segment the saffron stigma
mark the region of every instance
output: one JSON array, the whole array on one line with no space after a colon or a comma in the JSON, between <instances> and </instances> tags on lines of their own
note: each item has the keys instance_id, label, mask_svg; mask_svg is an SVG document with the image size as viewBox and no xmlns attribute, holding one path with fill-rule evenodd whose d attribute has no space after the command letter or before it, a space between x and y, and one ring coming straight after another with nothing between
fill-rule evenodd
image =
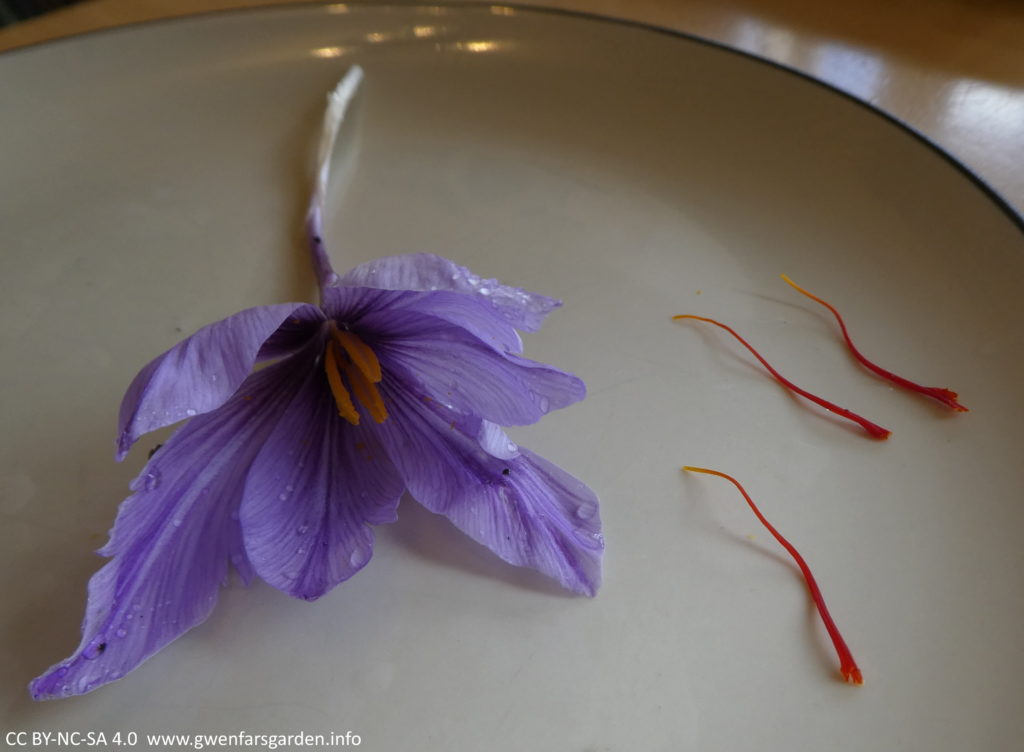
<instances>
[{"instance_id":1,"label":"saffron stigma","mask_svg":"<svg viewBox=\"0 0 1024 752\"><path fill-rule=\"evenodd\" d=\"M776 371L759 353L759 352L734 330L730 327L713 319L687 314L672 316L673 320L692 319L712 324L726 330L757 358L757 359L779 383L795 393L838 415L858 424L873 438L884 440L891 436L891 431L880 426L847 409L819 397L799 387Z\"/></svg>"},{"instance_id":2,"label":"saffron stigma","mask_svg":"<svg viewBox=\"0 0 1024 752\"><path fill-rule=\"evenodd\" d=\"M782 273L781 278L789 285L800 293L826 307L835 317L840 327L844 339L851 353L861 364L878 375L904 388L932 398L958 412L969 412L968 408L958 402L958 393L945 388L926 387L910 381L875 364L862 354L854 344L849 334L843 318L835 307L826 301L816 296L798 285L786 275Z\"/></svg>"},{"instance_id":3,"label":"saffron stigma","mask_svg":"<svg viewBox=\"0 0 1024 752\"><path fill-rule=\"evenodd\" d=\"M787 551L792 557L802 573L819 614L832 641L840 662L840 673L845 682L861 686L864 682L863 676L826 606L822 593L807 563L795 547L790 543L768 522L744 488L735 478L722 472L710 469L684 465L681 470L712 475L726 479L734 485L744 498L755 515L762 524Z\"/></svg>"}]
</instances>

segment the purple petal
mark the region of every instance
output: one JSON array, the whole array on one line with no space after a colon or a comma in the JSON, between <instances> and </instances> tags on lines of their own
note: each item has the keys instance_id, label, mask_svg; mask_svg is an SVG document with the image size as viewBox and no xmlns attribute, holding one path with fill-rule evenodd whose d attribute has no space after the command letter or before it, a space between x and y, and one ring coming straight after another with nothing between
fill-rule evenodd
<instances>
[{"instance_id":1,"label":"purple petal","mask_svg":"<svg viewBox=\"0 0 1024 752\"><path fill-rule=\"evenodd\" d=\"M374 537L370 525L394 521L404 485L367 423L373 423L366 415L360 426L352 426L339 416L322 369L314 369L255 460L244 491L240 518L249 557L262 580L293 596L312 601L358 572L371 558Z\"/></svg>"},{"instance_id":2,"label":"purple petal","mask_svg":"<svg viewBox=\"0 0 1024 752\"><path fill-rule=\"evenodd\" d=\"M319 307L308 305L293 311L263 343L258 352L255 362L260 363L286 357L299 351L321 332L325 319L323 312Z\"/></svg>"},{"instance_id":3,"label":"purple petal","mask_svg":"<svg viewBox=\"0 0 1024 752\"><path fill-rule=\"evenodd\" d=\"M142 369L130 385L122 402L119 419L118 460L123 459L132 444L144 433L217 408L233 395L251 371L264 344L285 322L300 323L323 315L316 307L305 303L288 303L248 309L205 327L159 356Z\"/></svg>"},{"instance_id":4,"label":"purple petal","mask_svg":"<svg viewBox=\"0 0 1024 752\"><path fill-rule=\"evenodd\" d=\"M520 425L534 423L551 410L567 406L585 398L585 386L579 378L550 366L496 351L462 328L436 318L403 311L382 311L368 316L363 320L370 331L386 333L373 344L383 369L399 381L414 386L417 391L443 404L501 425Z\"/></svg>"},{"instance_id":5,"label":"purple petal","mask_svg":"<svg viewBox=\"0 0 1024 752\"><path fill-rule=\"evenodd\" d=\"M397 290L393 291L364 287L337 287L323 291L324 309L328 316L356 330L369 329L375 335L384 335L390 315L401 314L405 316L431 316L461 327L498 351L518 353L522 351L522 341L517 331L494 309L476 297L449 291L418 292Z\"/></svg>"},{"instance_id":6,"label":"purple petal","mask_svg":"<svg viewBox=\"0 0 1024 752\"><path fill-rule=\"evenodd\" d=\"M447 516L458 528L511 564L533 568L549 576L573 592L593 596L600 584L600 561L604 545L596 496L583 483L535 454L519 448L518 455L504 460L483 451L473 436L462 431L466 418L433 403L427 403L404 391L393 395L394 414L379 427L386 447L413 497L430 510Z\"/></svg>"},{"instance_id":7,"label":"purple petal","mask_svg":"<svg viewBox=\"0 0 1024 752\"><path fill-rule=\"evenodd\" d=\"M213 609L220 585L226 581L229 559L243 574L250 569L240 542L238 511L244 479L253 458L288 402L298 375L309 372L310 357L298 357L268 367L250 377L235 396L219 409L186 423L153 457L132 486L135 493L121 505L110 541L100 553L114 557L90 579L82 642L74 653L29 684L34 699L47 699L85 693L123 676L174 639L205 620Z\"/></svg>"},{"instance_id":8,"label":"purple petal","mask_svg":"<svg viewBox=\"0 0 1024 752\"><path fill-rule=\"evenodd\" d=\"M449 290L472 295L484 301L501 315L506 322L523 331L537 331L548 314L561 305L560 301L521 289L500 284L497 280L480 278L469 270L445 258L431 254L409 254L379 259L357 266L342 276L339 284L345 286L362 286L393 290Z\"/></svg>"},{"instance_id":9,"label":"purple petal","mask_svg":"<svg viewBox=\"0 0 1024 752\"><path fill-rule=\"evenodd\" d=\"M519 455L519 447L507 435L501 427L487 420L480 420L480 424L476 431L476 439L482 449L490 455L499 459L510 459Z\"/></svg>"}]
</instances>

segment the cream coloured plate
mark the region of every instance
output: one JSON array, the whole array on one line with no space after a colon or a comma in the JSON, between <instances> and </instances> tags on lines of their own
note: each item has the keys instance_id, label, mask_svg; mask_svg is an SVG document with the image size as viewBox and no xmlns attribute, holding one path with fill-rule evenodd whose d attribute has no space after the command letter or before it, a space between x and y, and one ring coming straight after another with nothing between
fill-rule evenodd
<instances>
[{"instance_id":1,"label":"cream coloured plate","mask_svg":"<svg viewBox=\"0 0 1024 752\"><path fill-rule=\"evenodd\" d=\"M355 733L370 750L1008 750L1022 738L1024 511L1020 465L1024 419L1024 239L1020 221L944 155L874 110L785 70L696 40L597 19L509 8L332 5L214 15L93 34L0 57L4 136L0 144L0 385L4 402L1 460L2 731L63 731L146 734ZM367 570L313 605L291 600L264 585L226 590L213 617L121 681L80 698L38 705L29 701L25 683L74 648L97 549L153 438L119 466L112 461L116 413L122 391L140 366L190 331L243 307L314 296L299 229L323 96L353 61L365 66L368 78L342 145L345 177L334 188L329 235L339 269L382 255L425 250L566 302L541 333L527 336L527 355L576 372L589 383L589 399L513 435L590 483L602 498L607 545L604 587L595 600L570 597L534 574L510 568L407 500L396 525L379 529L376 555ZM680 473L680 464L705 465L735 474L810 563L867 679L860 689L839 683L833 654L794 566L723 480ZM718 329L669 321L676 312L716 316L747 336L784 374L894 430L890 441L878 443L785 393ZM972 412L958 416L868 375L849 358L826 311L785 287L780 272L838 305L865 353L907 377L958 390Z\"/></svg>"}]
</instances>

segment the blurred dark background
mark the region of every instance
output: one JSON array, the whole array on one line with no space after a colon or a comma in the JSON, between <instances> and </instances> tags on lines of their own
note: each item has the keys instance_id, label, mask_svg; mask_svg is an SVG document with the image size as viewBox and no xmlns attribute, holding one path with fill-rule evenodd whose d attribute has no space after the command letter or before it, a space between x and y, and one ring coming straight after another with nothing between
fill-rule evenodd
<instances>
[{"instance_id":1,"label":"blurred dark background","mask_svg":"<svg viewBox=\"0 0 1024 752\"><path fill-rule=\"evenodd\" d=\"M55 9L80 2L80 0L0 0L0 26L5 26L30 17L42 14Z\"/></svg>"}]
</instances>

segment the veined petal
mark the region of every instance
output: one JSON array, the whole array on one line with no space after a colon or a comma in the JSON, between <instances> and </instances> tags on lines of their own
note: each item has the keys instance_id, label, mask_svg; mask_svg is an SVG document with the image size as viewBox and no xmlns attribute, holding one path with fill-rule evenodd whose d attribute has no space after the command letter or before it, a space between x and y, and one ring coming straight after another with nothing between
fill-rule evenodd
<instances>
[{"instance_id":1,"label":"veined petal","mask_svg":"<svg viewBox=\"0 0 1024 752\"><path fill-rule=\"evenodd\" d=\"M476 434L477 441L485 452L499 459L510 459L519 455L519 446L511 440L502 428L493 422L480 419Z\"/></svg>"},{"instance_id":2,"label":"veined petal","mask_svg":"<svg viewBox=\"0 0 1024 752\"><path fill-rule=\"evenodd\" d=\"M373 345L383 369L436 401L501 425L523 425L535 422L552 410L568 406L586 397L585 385L579 378L548 365L494 350L465 330L434 317L396 311L384 311L364 318L370 330L387 333Z\"/></svg>"},{"instance_id":3,"label":"veined petal","mask_svg":"<svg viewBox=\"0 0 1024 752\"><path fill-rule=\"evenodd\" d=\"M471 295L483 301L499 313L506 322L518 329L531 332L538 330L549 313L561 305L560 301L521 289L500 284L496 279L484 279L474 274L468 269L440 256L432 254L406 254L379 259L357 266L344 275L338 283L343 286L362 286L393 290L448 290Z\"/></svg>"},{"instance_id":4,"label":"veined petal","mask_svg":"<svg viewBox=\"0 0 1024 752\"><path fill-rule=\"evenodd\" d=\"M394 417L378 427L388 451L413 497L428 509L447 516L458 528L511 564L533 568L551 577L573 592L593 596L600 584L600 562L604 545L596 495L579 480L528 450L518 448L518 455L504 460L483 451L476 438L461 431L458 414L404 391L395 395Z\"/></svg>"},{"instance_id":5,"label":"veined petal","mask_svg":"<svg viewBox=\"0 0 1024 752\"><path fill-rule=\"evenodd\" d=\"M271 585L295 597L314 600L361 569L371 558L374 536L370 524L393 522L404 485L372 430L365 427L374 423L366 419L357 427L340 418L322 370L314 369L257 456L246 484L241 507L241 521L247 553L258 575Z\"/></svg>"},{"instance_id":6,"label":"veined petal","mask_svg":"<svg viewBox=\"0 0 1024 752\"><path fill-rule=\"evenodd\" d=\"M265 342L286 322L297 322L323 316L317 307L304 303L286 303L247 309L205 327L156 358L141 370L129 387L120 407L117 457L122 460L131 446L142 434L219 407L233 395L251 371Z\"/></svg>"},{"instance_id":7,"label":"veined petal","mask_svg":"<svg viewBox=\"0 0 1024 752\"><path fill-rule=\"evenodd\" d=\"M205 620L213 609L220 585L226 580L229 559L244 573L249 566L239 545L238 508L245 477L253 458L289 401L298 374L309 372L311 357L296 357L252 374L236 395L218 410L198 417L181 428L154 456L133 484L134 494L121 505L110 541L101 553L114 557L90 579L82 642L74 653L29 684L34 699L45 699L85 693L123 676L174 639Z\"/></svg>"},{"instance_id":8,"label":"veined petal","mask_svg":"<svg viewBox=\"0 0 1024 752\"><path fill-rule=\"evenodd\" d=\"M312 339L321 333L325 320L323 312L318 306L307 305L292 312L264 342L257 354L256 362L259 363L282 358L297 352L309 344Z\"/></svg>"},{"instance_id":9,"label":"veined petal","mask_svg":"<svg viewBox=\"0 0 1024 752\"><path fill-rule=\"evenodd\" d=\"M391 315L404 317L418 315L431 316L463 328L488 345L502 352L522 352L522 341L517 331L492 307L473 296L445 290L425 292L398 290L384 290L368 287L349 287L331 288L323 292L323 306L328 316L356 329L366 329L378 335L386 336Z\"/></svg>"}]
</instances>

